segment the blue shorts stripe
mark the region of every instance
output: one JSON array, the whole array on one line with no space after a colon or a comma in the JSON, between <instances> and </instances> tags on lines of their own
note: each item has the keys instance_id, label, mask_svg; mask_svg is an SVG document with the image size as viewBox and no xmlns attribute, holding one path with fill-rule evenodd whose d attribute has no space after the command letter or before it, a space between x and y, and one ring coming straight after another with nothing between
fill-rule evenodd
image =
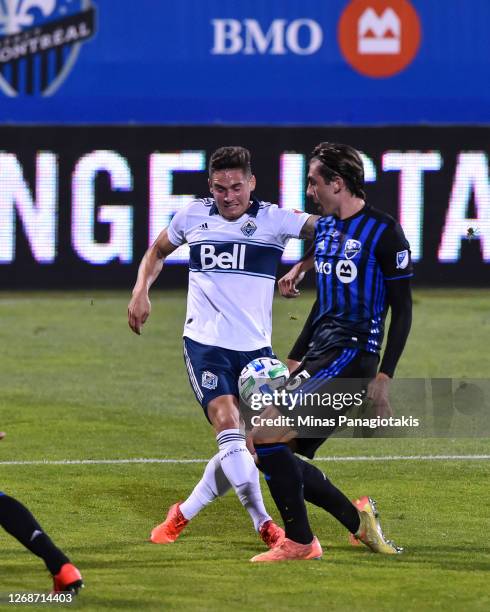
<instances>
[{"instance_id":1,"label":"blue shorts stripe","mask_svg":"<svg viewBox=\"0 0 490 612\"><path fill-rule=\"evenodd\" d=\"M321 370L314 375L306 384L301 387L301 392L312 392L322 386L325 380L337 376L345 366L349 364L354 359L358 352L358 349L344 349L340 356L335 360L328 367Z\"/></svg>"},{"instance_id":2,"label":"blue shorts stripe","mask_svg":"<svg viewBox=\"0 0 490 612\"><path fill-rule=\"evenodd\" d=\"M336 363L332 364L332 368L331 372L323 374L322 378L332 378L338 375L342 369L343 369L354 359L358 352L358 349L349 349L344 357L341 362Z\"/></svg>"},{"instance_id":3,"label":"blue shorts stripe","mask_svg":"<svg viewBox=\"0 0 490 612\"><path fill-rule=\"evenodd\" d=\"M316 387L319 380L329 376L337 367L342 365L349 357L352 349L344 349L339 357L338 357L330 364L327 367L320 370L309 380L303 385L302 389L306 390L313 386Z\"/></svg>"},{"instance_id":4,"label":"blue shorts stripe","mask_svg":"<svg viewBox=\"0 0 490 612\"><path fill-rule=\"evenodd\" d=\"M271 447L260 448L260 447L256 448L256 452L258 456L262 456L274 453L285 449L287 445L285 444L278 444L280 445L269 446Z\"/></svg>"}]
</instances>

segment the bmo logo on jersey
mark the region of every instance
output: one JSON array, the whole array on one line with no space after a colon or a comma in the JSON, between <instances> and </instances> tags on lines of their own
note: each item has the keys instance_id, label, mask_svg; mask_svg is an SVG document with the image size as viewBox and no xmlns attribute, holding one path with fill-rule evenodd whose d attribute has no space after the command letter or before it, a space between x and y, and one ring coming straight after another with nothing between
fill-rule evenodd
<instances>
[{"instance_id":1,"label":"bmo logo on jersey","mask_svg":"<svg viewBox=\"0 0 490 612\"><path fill-rule=\"evenodd\" d=\"M323 262L315 261L315 271L320 274L330 275L332 271L332 264L329 262Z\"/></svg>"},{"instance_id":2,"label":"bmo logo on jersey","mask_svg":"<svg viewBox=\"0 0 490 612\"><path fill-rule=\"evenodd\" d=\"M339 260L335 266L335 273L339 281L345 284L350 283L356 279L357 275L357 267L353 261L347 260ZM321 262L315 261L315 269L317 273L328 275L332 274L332 264L329 262Z\"/></svg>"},{"instance_id":3,"label":"bmo logo on jersey","mask_svg":"<svg viewBox=\"0 0 490 612\"><path fill-rule=\"evenodd\" d=\"M336 265L336 274L338 279L343 283L351 283L356 279L357 275L357 268L354 262L350 260L339 260Z\"/></svg>"},{"instance_id":4,"label":"bmo logo on jersey","mask_svg":"<svg viewBox=\"0 0 490 612\"><path fill-rule=\"evenodd\" d=\"M216 245L201 245L200 250L200 256L201 270L211 270L216 268L226 270L245 270L245 265L246 245L242 244L233 244L231 252L223 249L220 253L216 253Z\"/></svg>"}]
</instances>

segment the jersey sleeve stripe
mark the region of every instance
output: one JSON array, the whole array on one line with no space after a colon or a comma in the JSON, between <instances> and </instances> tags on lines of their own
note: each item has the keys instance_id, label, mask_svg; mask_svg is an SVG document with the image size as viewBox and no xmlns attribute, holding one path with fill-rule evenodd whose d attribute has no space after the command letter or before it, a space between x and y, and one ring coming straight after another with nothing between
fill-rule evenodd
<instances>
[{"instance_id":1,"label":"jersey sleeve stripe","mask_svg":"<svg viewBox=\"0 0 490 612\"><path fill-rule=\"evenodd\" d=\"M398 276L392 277L385 277L385 281L394 280L405 278L413 277L414 275L415 274L411 273L410 274Z\"/></svg>"}]
</instances>

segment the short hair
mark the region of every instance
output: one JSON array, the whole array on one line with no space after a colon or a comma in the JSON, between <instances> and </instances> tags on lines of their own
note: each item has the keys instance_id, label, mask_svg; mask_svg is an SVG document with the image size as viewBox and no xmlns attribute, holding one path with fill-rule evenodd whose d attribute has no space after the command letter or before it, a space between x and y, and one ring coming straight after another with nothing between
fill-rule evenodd
<instances>
[{"instance_id":1,"label":"short hair","mask_svg":"<svg viewBox=\"0 0 490 612\"><path fill-rule=\"evenodd\" d=\"M323 142L315 147L310 156L310 161L318 160L321 165L319 171L326 182L333 180L336 176L340 176L344 181L346 186L353 196L366 199L364 188L364 166L360 155L358 151L349 145L335 143Z\"/></svg>"},{"instance_id":2,"label":"short hair","mask_svg":"<svg viewBox=\"0 0 490 612\"><path fill-rule=\"evenodd\" d=\"M209 174L210 178L214 171L229 169L242 169L245 175L252 175L251 162L251 155L249 150L240 146L228 146L217 149L211 156L209 163Z\"/></svg>"}]
</instances>

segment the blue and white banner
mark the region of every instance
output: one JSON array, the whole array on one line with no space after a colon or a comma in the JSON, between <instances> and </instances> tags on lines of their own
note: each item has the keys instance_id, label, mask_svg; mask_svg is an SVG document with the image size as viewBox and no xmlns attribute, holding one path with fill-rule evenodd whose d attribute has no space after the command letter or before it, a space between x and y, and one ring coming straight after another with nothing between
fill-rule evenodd
<instances>
[{"instance_id":1,"label":"blue and white banner","mask_svg":"<svg viewBox=\"0 0 490 612\"><path fill-rule=\"evenodd\" d=\"M304 124L486 123L490 122L490 4L489 0L231 0L181 0L177 2L143 0L0 0L0 121L4 123L39 123L242 124Z\"/></svg>"}]
</instances>

